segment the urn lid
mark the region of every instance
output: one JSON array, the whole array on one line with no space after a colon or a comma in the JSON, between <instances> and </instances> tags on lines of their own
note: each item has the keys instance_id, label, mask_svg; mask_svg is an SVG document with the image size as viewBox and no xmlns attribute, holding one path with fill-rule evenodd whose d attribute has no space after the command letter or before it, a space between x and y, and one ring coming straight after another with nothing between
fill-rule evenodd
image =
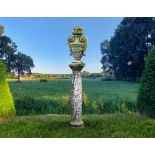
<instances>
[{"instance_id":1,"label":"urn lid","mask_svg":"<svg viewBox=\"0 0 155 155\"><path fill-rule=\"evenodd\" d=\"M72 34L75 35L82 35L83 33L83 28L78 26L77 26L73 28Z\"/></svg>"}]
</instances>

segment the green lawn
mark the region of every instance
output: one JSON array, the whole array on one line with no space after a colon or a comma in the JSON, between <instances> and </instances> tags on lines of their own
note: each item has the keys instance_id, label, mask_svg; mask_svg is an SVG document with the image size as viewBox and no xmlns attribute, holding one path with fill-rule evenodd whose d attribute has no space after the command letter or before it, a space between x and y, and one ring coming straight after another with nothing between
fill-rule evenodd
<instances>
[{"instance_id":1,"label":"green lawn","mask_svg":"<svg viewBox=\"0 0 155 155\"><path fill-rule=\"evenodd\" d=\"M71 128L69 125L70 115L61 115L52 114L29 116L16 116L12 118L4 120L0 120L0 137L155 137L155 120L138 114L130 111L124 111L124 113L104 114L98 114L83 115L83 120L85 124L84 128ZM65 103L59 103L60 100L55 100L57 101L51 100L53 96L59 99L63 96L71 96L71 80L53 80L46 83L42 83L39 81L24 81L19 84L15 82L9 82L14 98L18 98L19 95L30 96L33 98L38 98L35 100L29 99L25 102L25 98L19 100L17 105L19 106L18 111L19 112L25 109L29 110L38 108L38 106L45 108L49 107L51 111L55 108L57 113L70 107L70 101L68 101L64 104ZM89 104L85 103L86 105L83 107L86 113L87 109L91 114L91 110L95 112L96 103L101 105L97 108L101 108L101 112L105 110L104 108L108 108L112 102L107 102L108 104L96 102L101 98L111 98L118 103L114 96L118 96L122 98L126 98L135 102L136 104L136 100L139 84L137 83L118 81L102 81L99 79L91 79L89 80L83 80L83 90L90 100ZM49 101L43 100L40 98L44 98L48 97ZM56 113L54 111L50 113Z\"/></svg>"},{"instance_id":2,"label":"green lawn","mask_svg":"<svg viewBox=\"0 0 155 155\"><path fill-rule=\"evenodd\" d=\"M27 116L16 116L16 117L5 120L0 120L0 137L48 137L84 137L119 137L155 137L155 120L134 113L132 114L119 114L97 115L84 115L83 119L86 125L82 128L71 128L69 125L70 116L66 115L49 115Z\"/></svg>"},{"instance_id":3,"label":"green lawn","mask_svg":"<svg viewBox=\"0 0 155 155\"><path fill-rule=\"evenodd\" d=\"M137 83L132 82L114 81L101 81L101 79L86 79L88 80L83 80L83 91L90 99L97 100L104 97L111 97L117 95L121 97L122 98L128 98L132 100L136 101L137 94L139 86L139 84ZM41 97L48 96L56 96L71 95L71 80L51 80L46 83L38 81L23 81L23 82L19 84L13 81L14 82L9 82L11 89L13 93L13 96L18 96L19 94L23 94L31 96Z\"/></svg>"}]
</instances>

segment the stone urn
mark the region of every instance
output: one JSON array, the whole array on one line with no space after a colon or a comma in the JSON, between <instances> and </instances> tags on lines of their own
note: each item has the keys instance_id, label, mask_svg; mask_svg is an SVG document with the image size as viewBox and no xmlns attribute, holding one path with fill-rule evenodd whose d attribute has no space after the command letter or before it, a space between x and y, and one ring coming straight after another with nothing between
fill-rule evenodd
<instances>
[{"instance_id":1,"label":"stone urn","mask_svg":"<svg viewBox=\"0 0 155 155\"><path fill-rule=\"evenodd\" d=\"M73 127L82 127L84 124L82 120L82 82L81 71L85 65L81 60L82 56L86 55L85 54L86 49L87 45L87 37L85 36L83 36L83 28L79 27L75 27L74 29L73 27L73 33L72 31L73 36L70 36L68 39L68 43L70 50L70 55L73 55L74 59L74 61L69 65L72 70L73 74L72 87L72 99L71 103L72 107L72 114L70 124Z\"/></svg>"}]
</instances>

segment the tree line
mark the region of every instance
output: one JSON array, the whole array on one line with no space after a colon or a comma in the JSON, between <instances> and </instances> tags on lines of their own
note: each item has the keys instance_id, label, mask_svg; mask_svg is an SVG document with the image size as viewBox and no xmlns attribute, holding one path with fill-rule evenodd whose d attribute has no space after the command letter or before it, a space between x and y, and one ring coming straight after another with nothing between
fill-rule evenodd
<instances>
[{"instance_id":1,"label":"tree line","mask_svg":"<svg viewBox=\"0 0 155 155\"><path fill-rule=\"evenodd\" d=\"M138 80L141 76L144 68L144 64L145 58L148 54L150 50L155 44L155 18L151 17L142 18L134 17L127 17L122 20L116 29L114 34L111 38L110 40L105 40L101 42L100 47L102 55L101 64L102 62L102 68L104 72L111 73L109 74L117 79L125 80L128 79L136 79Z\"/></svg>"},{"instance_id":2,"label":"tree line","mask_svg":"<svg viewBox=\"0 0 155 155\"><path fill-rule=\"evenodd\" d=\"M2 60L6 65L7 69L7 73L9 74L16 73L18 77L18 83L20 80L20 76L23 74L31 74L31 71L34 66L33 59L29 56L23 53L18 51L16 43L11 40L11 38L5 35L4 34L4 28L1 24L0 27L0 60Z\"/></svg>"}]
</instances>

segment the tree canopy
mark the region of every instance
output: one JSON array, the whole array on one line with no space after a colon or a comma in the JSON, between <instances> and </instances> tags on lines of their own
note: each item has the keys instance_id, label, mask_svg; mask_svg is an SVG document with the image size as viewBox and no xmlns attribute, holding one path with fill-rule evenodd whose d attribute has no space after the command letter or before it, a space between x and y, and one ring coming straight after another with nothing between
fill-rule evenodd
<instances>
[{"instance_id":1,"label":"tree canopy","mask_svg":"<svg viewBox=\"0 0 155 155\"><path fill-rule=\"evenodd\" d=\"M34 66L33 61L31 57L24 54L20 52L19 51L16 55L15 53L15 57L14 68L18 75L18 81L20 81L20 75L23 74L28 73L26 74L31 74L31 70Z\"/></svg>"},{"instance_id":2,"label":"tree canopy","mask_svg":"<svg viewBox=\"0 0 155 155\"><path fill-rule=\"evenodd\" d=\"M148 55L149 51L153 46L155 43L155 18L149 17L151 18L142 18L133 17L129 18L124 18L118 26L114 34L108 42L108 40L104 40L100 45L102 56L101 62L103 66L102 67L103 71L106 71L113 72L116 78L122 79L135 78L139 79L141 75L144 68L144 57Z\"/></svg>"},{"instance_id":3,"label":"tree canopy","mask_svg":"<svg viewBox=\"0 0 155 155\"><path fill-rule=\"evenodd\" d=\"M0 27L0 60L3 60L7 67L7 73L9 73L14 72L18 74L18 77L20 77L19 73L20 74L24 74L26 73L30 74L31 73L31 69L35 66L34 65L33 61L31 57L26 55L22 53L17 51L17 47L16 43L13 42L9 37L4 35L4 28L1 24Z\"/></svg>"}]
</instances>

